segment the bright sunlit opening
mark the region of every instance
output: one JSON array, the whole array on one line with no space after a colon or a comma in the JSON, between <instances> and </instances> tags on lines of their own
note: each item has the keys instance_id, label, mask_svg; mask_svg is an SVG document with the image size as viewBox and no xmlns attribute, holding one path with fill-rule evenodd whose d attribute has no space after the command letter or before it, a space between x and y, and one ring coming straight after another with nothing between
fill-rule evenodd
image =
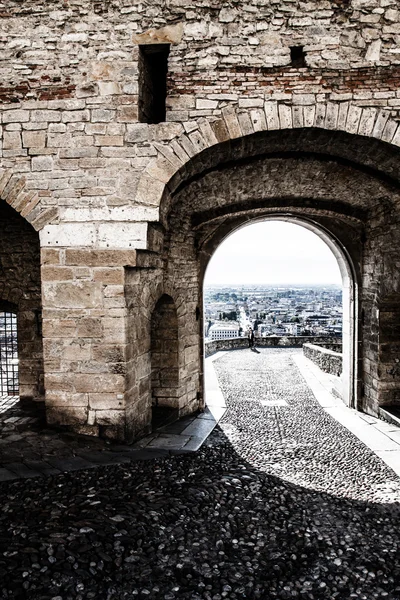
<instances>
[{"instance_id":1,"label":"bright sunlit opening","mask_svg":"<svg viewBox=\"0 0 400 600\"><path fill-rule=\"evenodd\" d=\"M206 276L207 285L224 284L332 284L341 285L342 281L337 261L327 244L314 233L302 226L287 222L270 220L256 223L243 227L226 238L217 249L209 263Z\"/></svg>"}]
</instances>

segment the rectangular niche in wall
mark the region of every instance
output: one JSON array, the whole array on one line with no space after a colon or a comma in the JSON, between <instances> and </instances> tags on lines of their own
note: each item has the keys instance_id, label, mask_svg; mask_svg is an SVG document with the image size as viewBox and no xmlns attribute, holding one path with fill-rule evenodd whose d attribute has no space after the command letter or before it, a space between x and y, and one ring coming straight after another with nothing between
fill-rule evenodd
<instances>
[{"instance_id":1,"label":"rectangular niche in wall","mask_svg":"<svg viewBox=\"0 0 400 600\"><path fill-rule=\"evenodd\" d=\"M170 44L151 44L139 46L139 99L138 103L139 115L139 121L144 123L155 124L165 121L166 111L167 78L168 66L168 59L170 48Z\"/></svg>"},{"instance_id":2,"label":"rectangular niche in wall","mask_svg":"<svg viewBox=\"0 0 400 600\"><path fill-rule=\"evenodd\" d=\"M295 46L290 48L291 64L292 67L299 68L303 68L307 66L305 58L305 54L303 46Z\"/></svg>"}]
</instances>

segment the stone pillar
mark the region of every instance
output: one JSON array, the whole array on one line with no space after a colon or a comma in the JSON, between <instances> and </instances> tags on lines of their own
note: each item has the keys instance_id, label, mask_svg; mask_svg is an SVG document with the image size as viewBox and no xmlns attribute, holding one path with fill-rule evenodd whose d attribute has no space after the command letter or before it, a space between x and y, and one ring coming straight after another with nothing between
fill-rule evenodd
<instances>
[{"instance_id":1,"label":"stone pillar","mask_svg":"<svg viewBox=\"0 0 400 600\"><path fill-rule=\"evenodd\" d=\"M365 247L364 259L363 320L363 355L364 377L364 396L361 409L374 415L378 414L380 406L391 405L400 406L400 345L399 341L400 325L400 277L398 267L398 258L400 251L398 240L397 225L398 219L390 204L382 202L372 214Z\"/></svg>"},{"instance_id":2,"label":"stone pillar","mask_svg":"<svg viewBox=\"0 0 400 600\"><path fill-rule=\"evenodd\" d=\"M151 431L152 411L151 386L151 318L155 305L162 294L163 284L163 273L159 265L151 263L137 268L130 268L126 270L125 292L128 313L127 324L127 338L128 342L127 353L126 423L127 441L131 441Z\"/></svg>"},{"instance_id":3,"label":"stone pillar","mask_svg":"<svg viewBox=\"0 0 400 600\"><path fill-rule=\"evenodd\" d=\"M49 424L65 425L79 432L125 440L126 376L126 309L124 292L125 276L125 265L135 264L137 253L133 250L115 250L84 248L42 248L43 330L46 399L46 413Z\"/></svg>"}]
</instances>

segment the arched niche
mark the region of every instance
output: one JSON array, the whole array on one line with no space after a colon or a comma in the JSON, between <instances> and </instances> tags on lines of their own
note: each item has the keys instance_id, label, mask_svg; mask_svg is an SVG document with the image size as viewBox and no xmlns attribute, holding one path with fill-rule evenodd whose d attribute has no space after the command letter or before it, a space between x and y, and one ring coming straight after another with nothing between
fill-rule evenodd
<instances>
[{"instance_id":1,"label":"arched niche","mask_svg":"<svg viewBox=\"0 0 400 600\"><path fill-rule=\"evenodd\" d=\"M179 343L177 310L174 301L171 296L165 294L158 300L151 317L151 385L152 405L152 418L153 428L159 424L177 418L179 414Z\"/></svg>"}]
</instances>

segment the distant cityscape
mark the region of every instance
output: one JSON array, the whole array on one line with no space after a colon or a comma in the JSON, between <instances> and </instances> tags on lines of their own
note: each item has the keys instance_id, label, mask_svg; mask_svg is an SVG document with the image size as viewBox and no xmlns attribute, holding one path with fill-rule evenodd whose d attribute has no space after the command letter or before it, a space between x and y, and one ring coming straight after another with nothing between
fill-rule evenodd
<instances>
[{"instance_id":1,"label":"distant cityscape","mask_svg":"<svg viewBox=\"0 0 400 600\"><path fill-rule=\"evenodd\" d=\"M215 285L205 286L204 295L205 317L205 335L206 341L239 337L246 337L251 327L256 337L279 336L342 336L342 288L338 285L259 285Z\"/></svg>"}]
</instances>

